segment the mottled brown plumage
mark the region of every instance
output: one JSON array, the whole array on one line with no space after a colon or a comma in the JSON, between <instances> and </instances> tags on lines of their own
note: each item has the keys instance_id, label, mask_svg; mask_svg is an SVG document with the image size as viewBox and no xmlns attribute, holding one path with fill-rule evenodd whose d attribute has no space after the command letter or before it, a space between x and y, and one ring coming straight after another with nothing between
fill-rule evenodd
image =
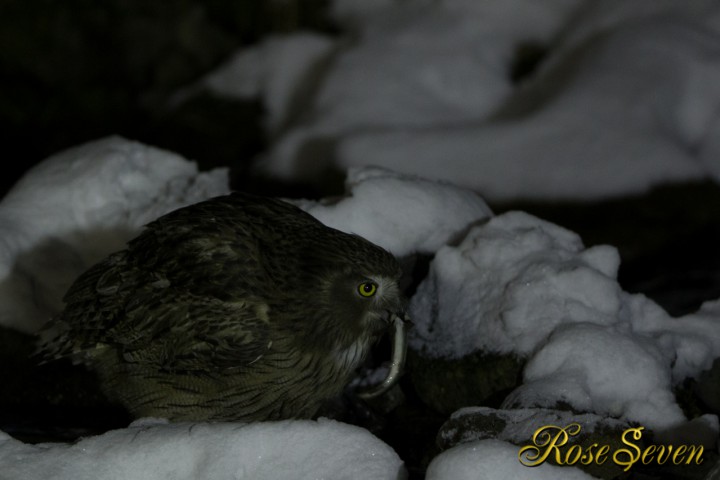
<instances>
[{"instance_id":1,"label":"mottled brown plumage","mask_svg":"<svg viewBox=\"0 0 720 480\"><path fill-rule=\"evenodd\" d=\"M64 311L51 322L44 335L48 340L42 348L47 357L70 357L84 362L97 371L106 394L126 406L133 415L163 417L175 420L262 420L313 416L323 401L340 393L372 343L404 305L398 287L400 268L391 254L362 238L330 229L296 207L282 201L236 193L179 209L154 221L122 251L112 255L80 276L66 294Z\"/></svg>"}]
</instances>

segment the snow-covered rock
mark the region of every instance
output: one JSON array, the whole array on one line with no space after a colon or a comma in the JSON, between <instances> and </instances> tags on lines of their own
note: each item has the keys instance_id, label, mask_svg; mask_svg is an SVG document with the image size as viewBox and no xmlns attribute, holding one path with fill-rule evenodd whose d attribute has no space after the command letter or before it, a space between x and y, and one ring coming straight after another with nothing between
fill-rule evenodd
<instances>
[{"instance_id":1,"label":"snow-covered rock","mask_svg":"<svg viewBox=\"0 0 720 480\"><path fill-rule=\"evenodd\" d=\"M415 129L421 132L443 131L462 125L473 124L487 117L512 93L511 66L517 48L522 42L548 40L579 2L575 0L558 0L540 3L525 0L473 2L455 0L440 2L401 2L349 8L347 4L336 5L336 12L344 18L361 19L360 32L348 47L336 55L307 114L296 128L281 138L260 167L282 178L310 180L320 171L333 163L333 145L359 135ZM352 160L354 165L377 164L371 155ZM413 159L406 158L407 169L393 169L412 172ZM419 168L416 172L428 176Z\"/></svg>"},{"instance_id":2,"label":"snow-covered rock","mask_svg":"<svg viewBox=\"0 0 720 480\"><path fill-rule=\"evenodd\" d=\"M530 359L523 372L523 384L510 394L504 403L514 407L537 406L552 407L563 401L569 404L576 410L596 413L634 421L650 428L665 428L682 423L686 419L673 394L670 369L671 362L655 342L643 337L596 325L577 323L558 329Z\"/></svg>"},{"instance_id":3,"label":"snow-covered rock","mask_svg":"<svg viewBox=\"0 0 720 480\"><path fill-rule=\"evenodd\" d=\"M262 170L287 180L313 181L325 169L376 165L433 179L441 179L478 191L485 199L501 201L529 198L572 199L601 198L640 193L660 184L720 177L720 86L720 7L708 0L677 2L476 2L447 0L439 2L374 2L372 6L355 9L342 2L335 6L342 18L350 18L356 32L350 47L338 51L306 115L277 142L258 164ZM538 71L519 86L511 84L509 71L517 49L527 41L553 46ZM566 23L571 16L577 23Z\"/></svg>"},{"instance_id":4,"label":"snow-covered rock","mask_svg":"<svg viewBox=\"0 0 720 480\"><path fill-rule=\"evenodd\" d=\"M681 2L673 0L636 0L629 2L622 0L605 0L601 2L589 1L582 2L575 12L572 21L563 25L559 48L564 48L580 43L590 37L619 26L647 20L664 22L668 19L679 19L691 22L697 22L708 28L720 32L720 9L714 0L688 0Z\"/></svg>"},{"instance_id":5,"label":"snow-covered rock","mask_svg":"<svg viewBox=\"0 0 720 480\"><path fill-rule=\"evenodd\" d=\"M675 384L710 367L714 359L720 357L720 318L716 303L709 303L697 314L675 320L646 297L623 292L616 280L619 258L615 248L600 245L586 250L576 234L521 212L509 212L471 229L459 245L442 247L436 254L427 277L420 285L410 304L410 314L415 324L411 332L411 347L430 357L457 358L479 351L514 355L527 359L522 384L504 401L507 408L552 407L563 401L578 410L640 422L651 428L666 428L686 421L672 391Z\"/></svg>"},{"instance_id":6,"label":"snow-covered rock","mask_svg":"<svg viewBox=\"0 0 720 480\"><path fill-rule=\"evenodd\" d=\"M585 414L575 414L574 412L539 408L527 409L500 410L487 407L465 407L453 413L440 430L438 437L438 444L452 446L459 443L465 443L469 441L492 438L509 442L519 446L531 443L534 434L541 428L549 425L562 427L575 423L581 426L582 435L591 435L604 432L619 433L630 426L628 423L591 413Z\"/></svg>"},{"instance_id":7,"label":"snow-covered rock","mask_svg":"<svg viewBox=\"0 0 720 480\"><path fill-rule=\"evenodd\" d=\"M720 354L720 302L709 302L697 313L675 320L646 297L624 293L616 281L620 256L610 246L585 247L577 234L522 212L510 212L494 217L483 200L474 193L455 186L391 172L378 167L351 170L347 183L348 196L334 199L294 202L330 226L367 237L402 257L414 253L435 254L428 273L410 301L412 347L428 356L457 358L477 351L518 356L527 360L522 383L505 401L506 408L551 407L562 401L580 411L642 423L649 428L667 429L684 423L685 418L672 393L673 385L708 368ZM8 233L1 241L6 276L1 288L3 323L30 333L57 307L69 282L87 266L138 232L142 225L173 208L228 191L226 171L199 173L194 165L173 154L113 137L56 155L27 174L0 204L0 222ZM181 471L213 472L230 464L194 442L195 429L212 437L215 427L186 425L129 429L85 440L77 445L29 446L6 437L0 446L0 465L41 478L82 478L83 470L61 470L77 463L88 472L108 464L129 478L142 461L152 462L162 479ZM510 446L493 442L461 446L442 454L428 473L438 478L454 478L483 464L487 472L514 472L517 450L513 449L514 466L508 466ZM283 458L294 458L281 443L254 439L269 469L292 468ZM263 478L265 464L245 463L247 475ZM130 446L115 460L110 453L83 453L106 451L109 444ZM128 439L147 435L151 446L143 449ZM286 423L282 429L304 429L312 423ZM328 462L349 457L335 450L327 455ZM242 428L253 429L282 428L257 425ZM164 441L174 448L164 450L157 446ZM395 479L399 466L386 470Z\"/></svg>"},{"instance_id":8,"label":"snow-covered rock","mask_svg":"<svg viewBox=\"0 0 720 480\"><path fill-rule=\"evenodd\" d=\"M298 114L298 102L312 91L320 80L324 64L329 61L335 46L334 42L328 37L308 32L302 32L279 36L273 36L265 39L256 46L240 50L224 64L201 80L194 88L181 93L181 98L198 88L204 88L216 95L233 98L261 98L267 111L265 126L272 134L281 130L292 117Z\"/></svg>"},{"instance_id":9,"label":"snow-covered rock","mask_svg":"<svg viewBox=\"0 0 720 480\"><path fill-rule=\"evenodd\" d=\"M483 221L491 216L492 212L478 195L450 184L439 183L412 176L401 175L384 169L374 168L358 168L349 170L346 182L347 196L339 200L327 202L295 202L302 208L325 224L342 231L359 235L385 248L398 257L416 253L433 253L443 245L462 236L469 225Z\"/></svg>"},{"instance_id":10,"label":"snow-covered rock","mask_svg":"<svg viewBox=\"0 0 720 480\"><path fill-rule=\"evenodd\" d=\"M585 250L579 237L572 232L522 212L510 212L493 218L485 224L473 227L458 246L443 246L436 254L427 277L421 284L411 302L409 312L416 326L412 330L411 346L432 356L457 358L479 350L496 353L514 353L525 357L543 343L552 332L567 323L581 322L609 325L617 323L621 304L621 290L615 279L619 262L617 251L611 247L600 246Z\"/></svg>"},{"instance_id":11,"label":"snow-covered rock","mask_svg":"<svg viewBox=\"0 0 720 480\"><path fill-rule=\"evenodd\" d=\"M449 181L478 191L486 198L497 200L524 198L599 198L644 192L659 184L720 177L718 143L715 139L720 131L720 35L692 24L673 20L656 21L632 24L597 35L559 58L549 60L552 64L523 89L490 121L478 123L461 122L455 126L439 129L370 129L345 137L335 148L337 165L343 167L372 163L396 170Z\"/></svg>"},{"instance_id":12,"label":"snow-covered rock","mask_svg":"<svg viewBox=\"0 0 720 480\"><path fill-rule=\"evenodd\" d=\"M338 479L398 480L406 477L403 463L393 450L364 429L321 418L317 421L285 421L242 425L230 423L198 424L139 425L83 439L74 444L24 444L0 432L0 477L10 479L37 480L143 479L148 480L219 479L292 480L327 478Z\"/></svg>"},{"instance_id":13,"label":"snow-covered rock","mask_svg":"<svg viewBox=\"0 0 720 480\"><path fill-rule=\"evenodd\" d=\"M560 467L548 464L544 464L530 468L518 462L518 447L509 443L498 440L480 440L461 444L452 448L435 457L428 467L426 480L560 480L591 480L595 478L573 467Z\"/></svg>"},{"instance_id":14,"label":"snow-covered rock","mask_svg":"<svg viewBox=\"0 0 720 480\"><path fill-rule=\"evenodd\" d=\"M35 331L60 309L62 296L76 276L109 253L122 248L125 242L137 234L143 225L163 214L182 206L229 192L227 168L200 173L195 163L188 161L176 154L117 137L110 137L82 145L57 154L40 163L25 174L0 202L0 292L0 324L28 332Z\"/></svg>"}]
</instances>

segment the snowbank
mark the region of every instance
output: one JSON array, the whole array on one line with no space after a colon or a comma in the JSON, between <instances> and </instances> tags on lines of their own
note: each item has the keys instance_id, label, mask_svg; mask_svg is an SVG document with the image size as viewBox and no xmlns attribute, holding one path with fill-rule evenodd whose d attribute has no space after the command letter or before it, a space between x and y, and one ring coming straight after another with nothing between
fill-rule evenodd
<instances>
[{"instance_id":1,"label":"snowbank","mask_svg":"<svg viewBox=\"0 0 720 480\"><path fill-rule=\"evenodd\" d=\"M259 163L259 169L286 180L314 181L326 169L376 165L428 178L445 180L475 190L494 202L521 198L590 199L640 193L660 184L720 177L720 27L720 6L708 0L645 2L588 2L565 0L538 3L525 0L477 2L459 0L400 2L382 0L360 5L336 1L333 12L352 32L345 41L335 41L331 56L322 42L292 37L276 39L240 54L243 58L260 58L267 92L262 95L271 112L283 110L274 106L301 92L306 92L304 115L298 115ZM531 44L549 49L537 72L516 86L510 74L523 48ZM284 65L315 79L316 94L286 79ZM224 84L243 85L252 69L222 70ZM293 51L292 55L263 54L276 51Z\"/></svg>"},{"instance_id":2,"label":"snowbank","mask_svg":"<svg viewBox=\"0 0 720 480\"><path fill-rule=\"evenodd\" d=\"M481 123L465 123L440 129L373 130L346 136L336 147L338 165L347 167L371 162L391 169L449 181L476 190L489 199L545 198L566 199L599 198L644 192L658 184L720 177L720 152L716 138L720 133L720 35L676 20L656 20L619 27L592 38L565 54L573 60L558 59L516 95L492 120Z\"/></svg>"},{"instance_id":3,"label":"snowbank","mask_svg":"<svg viewBox=\"0 0 720 480\"><path fill-rule=\"evenodd\" d=\"M457 247L444 246L436 254L427 277L421 284L411 302L409 311L415 323L411 345L434 356L457 358L481 349L492 353L515 353L526 356L544 342L550 333L569 322L587 322L610 326L618 321L621 290L614 278L619 265L619 256L612 247L602 246L585 250L579 237L566 229L521 212L511 212L493 218L485 224L473 227Z\"/></svg>"},{"instance_id":4,"label":"snowbank","mask_svg":"<svg viewBox=\"0 0 720 480\"><path fill-rule=\"evenodd\" d=\"M80 440L74 444L24 444L0 432L0 478L38 480L68 479L159 480L231 479L284 480L329 478L342 479L395 480L405 478L403 463L392 449L364 429L329 420L322 419L317 421L285 421L243 425L230 423L200 424L139 425Z\"/></svg>"},{"instance_id":5,"label":"snowbank","mask_svg":"<svg viewBox=\"0 0 720 480\"><path fill-rule=\"evenodd\" d=\"M498 440L481 440L462 444L452 448L435 457L428 467L426 480L572 480L590 480L595 478L573 467L559 467L548 464L544 464L530 468L525 466L518 461L518 447L509 443Z\"/></svg>"},{"instance_id":6,"label":"snowbank","mask_svg":"<svg viewBox=\"0 0 720 480\"><path fill-rule=\"evenodd\" d=\"M335 46L331 39L317 34L303 32L281 36L275 36L267 38L254 48L241 50L224 64L201 80L197 86L180 94L179 100L196 90L204 88L216 95L234 98L247 98L258 97L262 99L267 111L265 126L272 133L279 131L293 116L298 114L299 102L313 90L320 77L325 64L330 58Z\"/></svg>"},{"instance_id":7,"label":"snowbank","mask_svg":"<svg viewBox=\"0 0 720 480\"><path fill-rule=\"evenodd\" d=\"M517 0L510 2L414 2L378 4L351 9L347 2L336 6L336 14L352 23L360 21L359 32L347 48L336 54L307 113L297 127L281 137L261 168L277 176L287 179L312 180L316 174L336 162L331 151L345 139L362 133L411 128L425 132L478 121L487 117L512 93L510 66L517 44L522 41L548 38L579 1L563 0L542 3ZM385 164L368 155L354 165ZM412 168L399 169L393 165L393 169L412 173ZM414 162L407 157L408 168ZM416 173L428 176L419 168Z\"/></svg>"},{"instance_id":8,"label":"snowbank","mask_svg":"<svg viewBox=\"0 0 720 480\"><path fill-rule=\"evenodd\" d=\"M469 225L483 221L491 216L492 212L478 195L450 184L442 184L417 177L400 175L385 169L373 168L358 168L349 170L346 182L347 196L332 202L295 202L302 208L325 224L344 232L357 234L385 248L398 257L418 253L433 253L446 243L456 240L464 234Z\"/></svg>"},{"instance_id":9,"label":"snowbank","mask_svg":"<svg viewBox=\"0 0 720 480\"><path fill-rule=\"evenodd\" d=\"M524 372L524 383L505 400L506 407L551 407L563 401L577 409L640 422L649 427L665 428L683 422L685 418L672 393L673 385L710 367L714 359L720 357L720 318L716 302L708 304L696 314L675 320L645 296L624 293L616 280L619 258L614 247L601 246L585 249L576 234L521 212L508 212L472 229L458 246L443 246L436 254L427 277L420 285L410 304L410 314L416 326L411 331L411 346L431 357L457 358L478 351L516 355L528 359Z\"/></svg>"},{"instance_id":10,"label":"snowbank","mask_svg":"<svg viewBox=\"0 0 720 480\"><path fill-rule=\"evenodd\" d=\"M226 168L199 173L195 164L173 153L115 137L109 137L56 154L36 166L25 174L0 202L0 292L0 324L28 332L35 331L60 309L62 296L74 279L88 267L108 254L123 247L126 241L135 236L143 225L167 212L192 203L228 192L228 176Z\"/></svg>"}]
</instances>

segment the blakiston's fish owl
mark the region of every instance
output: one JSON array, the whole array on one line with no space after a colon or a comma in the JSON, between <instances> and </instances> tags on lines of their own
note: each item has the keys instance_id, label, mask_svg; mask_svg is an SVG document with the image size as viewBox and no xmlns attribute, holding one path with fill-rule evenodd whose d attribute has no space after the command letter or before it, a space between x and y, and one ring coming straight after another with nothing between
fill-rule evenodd
<instances>
[{"instance_id":1,"label":"blakiston's fish owl","mask_svg":"<svg viewBox=\"0 0 720 480\"><path fill-rule=\"evenodd\" d=\"M80 276L64 296L65 308L44 330L45 343L40 349L45 358L70 357L96 370L106 395L126 406L135 417L150 416L181 420L262 420L313 416L323 401L340 393L376 338L392 324L402 324L404 303L398 288L400 268L392 254L362 238L329 228L298 208L281 200L234 193L176 210L152 222L125 250L115 253ZM405 345L401 338L393 355L395 368L400 364ZM386 379L386 387L395 381L396 371Z\"/></svg>"}]
</instances>

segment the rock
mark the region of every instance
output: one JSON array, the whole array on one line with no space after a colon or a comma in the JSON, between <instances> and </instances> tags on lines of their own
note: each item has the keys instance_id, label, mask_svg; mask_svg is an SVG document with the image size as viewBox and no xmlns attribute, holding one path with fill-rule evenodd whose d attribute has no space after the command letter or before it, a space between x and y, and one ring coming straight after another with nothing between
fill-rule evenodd
<instances>
[{"instance_id":1,"label":"rock","mask_svg":"<svg viewBox=\"0 0 720 480\"><path fill-rule=\"evenodd\" d=\"M478 352L456 359L431 358L411 349L408 352L408 370L417 393L424 403L438 412L448 414L460 408L475 405L498 405L508 393L520 383L522 361L511 355L501 355Z\"/></svg>"}]
</instances>

